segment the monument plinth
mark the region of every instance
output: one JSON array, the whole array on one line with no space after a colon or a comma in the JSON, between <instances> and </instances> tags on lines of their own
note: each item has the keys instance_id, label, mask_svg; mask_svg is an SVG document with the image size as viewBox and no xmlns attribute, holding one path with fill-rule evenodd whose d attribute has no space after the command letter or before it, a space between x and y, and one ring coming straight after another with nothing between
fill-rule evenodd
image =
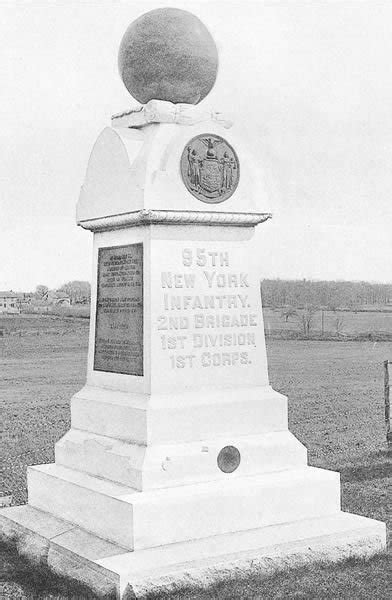
<instances>
[{"instance_id":1,"label":"monument plinth","mask_svg":"<svg viewBox=\"0 0 392 600\"><path fill-rule=\"evenodd\" d=\"M29 506L2 510L4 531L18 538L21 550L46 559L53 568L87 582L100 592L115 588L118 596L130 597L163 585L223 577L233 572L307 561L369 555L385 547L385 526L380 522L341 512L339 473L307 466L307 450L287 429L287 399L269 386L259 283L262 274L258 257L251 254L250 243L255 226L271 217L259 168L238 133L234 135L222 115L164 97L113 118L113 128L106 128L97 139L90 158L77 209L77 224L94 233L91 321L86 385L71 401L72 428L56 445L56 464L29 467ZM147 30L157 32L151 12ZM185 30L195 22L187 17ZM139 23L136 39L140 42Z\"/></svg>"}]
</instances>

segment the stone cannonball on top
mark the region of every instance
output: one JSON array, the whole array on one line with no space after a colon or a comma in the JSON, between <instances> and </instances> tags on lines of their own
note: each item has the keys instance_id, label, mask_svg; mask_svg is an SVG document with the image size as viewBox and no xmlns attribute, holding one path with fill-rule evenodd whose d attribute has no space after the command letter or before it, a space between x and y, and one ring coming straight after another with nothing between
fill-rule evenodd
<instances>
[{"instance_id":1,"label":"stone cannonball on top","mask_svg":"<svg viewBox=\"0 0 392 600\"><path fill-rule=\"evenodd\" d=\"M174 103L198 104L211 90L216 80L218 64L217 48L211 35L205 26L195 15L183 10L172 8L161 8L146 13L130 24L124 35L120 46L118 62L121 76L126 88L137 101L144 104L153 99L165 100Z\"/></svg>"}]
</instances>

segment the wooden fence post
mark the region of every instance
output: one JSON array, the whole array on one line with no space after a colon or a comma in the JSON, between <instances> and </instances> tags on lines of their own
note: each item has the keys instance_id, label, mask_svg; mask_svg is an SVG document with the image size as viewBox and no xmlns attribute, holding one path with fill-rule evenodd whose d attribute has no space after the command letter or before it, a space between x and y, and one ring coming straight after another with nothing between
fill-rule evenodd
<instances>
[{"instance_id":1,"label":"wooden fence post","mask_svg":"<svg viewBox=\"0 0 392 600\"><path fill-rule=\"evenodd\" d=\"M392 433L391 429L390 408L390 394L389 371L389 364L392 364L391 361L386 360L384 363L384 392L385 414L386 433L387 443L388 447L392 447Z\"/></svg>"}]
</instances>

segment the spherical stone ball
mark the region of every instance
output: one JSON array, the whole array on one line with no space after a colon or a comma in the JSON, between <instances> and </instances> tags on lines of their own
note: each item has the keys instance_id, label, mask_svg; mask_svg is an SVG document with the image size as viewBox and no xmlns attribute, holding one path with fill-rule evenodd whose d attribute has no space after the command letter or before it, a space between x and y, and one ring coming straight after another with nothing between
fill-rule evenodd
<instances>
[{"instance_id":1,"label":"spherical stone ball","mask_svg":"<svg viewBox=\"0 0 392 600\"><path fill-rule=\"evenodd\" d=\"M161 8L145 13L131 24L126 31L121 42L118 61L120 74L127 89L136 100L144 104L152 99L156 99L178 103L198 104L210 91L216 80L218 64L218 54L214 40L204 24L195 16L187 11L173 8Z\"/></svg>"}]
</instances>

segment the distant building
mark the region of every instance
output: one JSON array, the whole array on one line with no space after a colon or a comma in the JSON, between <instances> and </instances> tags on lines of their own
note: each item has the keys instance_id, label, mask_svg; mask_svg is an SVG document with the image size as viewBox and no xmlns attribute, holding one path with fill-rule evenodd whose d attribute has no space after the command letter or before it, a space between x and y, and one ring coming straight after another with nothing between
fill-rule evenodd
<instances>
[{"instance_id":1,"label":"distant building","mask_svg":"<svg viewBox=\"0 0 392 600\"><path fill-rule=\"evenodd\" d=\"M12 291L0 291L0 313L13 313L17 314L21 312L20 305L20 301L19 294Z\"/></svg>"},{"instance_id":2,"label":"distant building","mask_svg":"<svg viewBox=\"0 0 392 600\"><path fill-rule=\"evenodd\" d=\"M55 307L69 307L71 303L69 296L65 292L53 290L47 290L42 297L37 297L33 295L33 297L31 300L31 307L34 312L43 313L47 313L52 312Z\"/></svg>"},{"instance_id":3,"label":"distant building","mask_svg":"<svg viewBox=\"0 0 392 600\"><path fill-rule=\"evenodd\" d=\"M27 303L31 303L32 298L34 297L34 293L32 292L19 292L18 295L21 301L22 302Z\"/></svg>"},{"instance_id":4,"label":"distant building","mask_svg":"<svg viewBox=\"0 0 392 600\"><path fill-rule=\"evenodd\" d=\"M30 308L34 294L31 292L21 292L17 294L18 296L18 303L20 310L20 312L23 312Z\"/></svg>"},{"instance_id":5,"label":"distant building","mask_svg":"<svg viewBox=\"0 0 392 600\"><path fill-rule=\"evenodd\" d=\"M53 306L70 306L71 303L70 298L66 292L53 290L52 291L48 291L45 296L47 303Z\"/></svg>"}]
</instances>

